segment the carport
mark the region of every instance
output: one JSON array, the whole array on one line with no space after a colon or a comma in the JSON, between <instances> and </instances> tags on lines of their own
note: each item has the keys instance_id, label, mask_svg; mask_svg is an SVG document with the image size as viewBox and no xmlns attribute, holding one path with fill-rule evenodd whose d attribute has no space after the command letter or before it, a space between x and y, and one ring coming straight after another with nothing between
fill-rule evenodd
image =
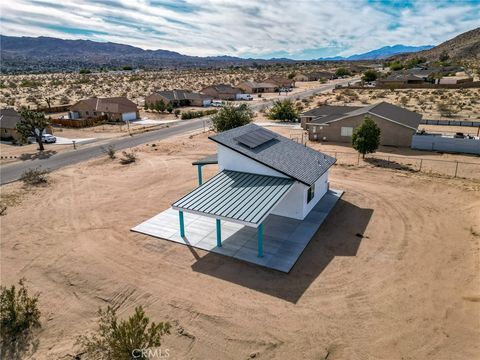
<instances>
[{"instance_id":1,"label":"carport","mask_svg":"<svg viewBox=\"0 0 480 360\"><path fill-rule=\"evenodd\" d=\"M294 183L293 179L225 170L219 173L208 181L177 201L172 204L172 209L179 211L180 235L182 239L186 237L185 229L184 212L200 215L216 219L216 233L217 247L222 247L221 221L228 221L257 229L257 250L258 257L263 257L263 222L275 207L289 191Z\"/></svg>"}]
</instances>

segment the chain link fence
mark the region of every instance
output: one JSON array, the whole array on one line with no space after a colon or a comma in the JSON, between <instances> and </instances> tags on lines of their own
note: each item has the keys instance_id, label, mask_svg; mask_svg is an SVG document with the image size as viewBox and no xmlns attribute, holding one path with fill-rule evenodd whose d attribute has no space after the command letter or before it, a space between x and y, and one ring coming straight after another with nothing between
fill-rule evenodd
<instances>
[{"instance_id":1,"label":"chain link fence","mask_svg":"<svg viewBox=\"0 0 480 360\"><path fill-rule=\"evenodd\" d=\"M343 165L364 166L368 164L380 167L409 171L417 171L434 174L454 177L480 180L480 163L454 161L450 160L429 159L425 158L369 154L363 160L360 154L349 152L333 152L321 151L331 156L334 156L337 160L337 164Z\"/></svg>"}]
</instances>

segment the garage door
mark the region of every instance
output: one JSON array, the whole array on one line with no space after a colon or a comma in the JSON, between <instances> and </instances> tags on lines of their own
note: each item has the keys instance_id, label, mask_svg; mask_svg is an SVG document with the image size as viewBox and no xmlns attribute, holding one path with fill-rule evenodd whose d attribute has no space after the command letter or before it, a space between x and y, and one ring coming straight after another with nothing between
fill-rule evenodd
<instances>
[{"instance_id":1,"label":"garage door","mask_svg":"<svg viewBox=\"0 0 480 360\"><path fill-rule=\"evenodd\" d=\"M137 116L136 117L136 112L129 112L127 113L123 113L122 116L123 121L128 121L135 120Z\"/></svg>"}]
</instances>

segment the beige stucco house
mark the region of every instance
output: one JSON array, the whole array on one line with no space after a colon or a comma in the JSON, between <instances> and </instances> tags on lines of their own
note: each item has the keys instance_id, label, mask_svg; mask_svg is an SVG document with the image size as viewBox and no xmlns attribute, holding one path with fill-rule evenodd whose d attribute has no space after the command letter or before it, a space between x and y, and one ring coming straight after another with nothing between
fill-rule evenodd
<instances>
[{"instance_id":1,"label":"beige stucco house","mask_svg":"<svg viewBox=\"0 0 480 360\"><path fill-rule=\"evenodd\" d=\"M229 100L235 100L237 95L243 93L243 92L240 88L234 87L228 84L219 84L217 85L213 85L206 87L201 90L201 93L210 96L214 99Z\"/></svg>"},{"instance_id":2,"label":"beige stucco house","mask_svg":"<svg viewBox=\"0 0 480 360\"><path fill-rule=\"evenodd\" d=\"M129 121L137 119L140 117L137 105L133 102L125 97L98 98L94 97L93 98L83 99L72 105L69 114L70 119L85 119L94 118L102 116L106 116L108 120L115 121Z\"/></svg>"},{"instance_id":3,"label":"beige stucco house","mask_svg":"<svg viewBox=\"0 0 480 360\"><path fill-rule=\"evenodd\" d=\"M384 102L379 103L363 107L345 106L322 106L318 108L307 111L301 115L301 126L308 131L310 141L311 140L346 143L351 143L351 138L355 129L362 124L366 116L374 120L381 130L380 143L382 145L402 147L410 147L412 139L412 135L416 133L418 126L421 121L422 115L416 113L395 105Z\"/></svg>"},{"instance_id":4,"label":"beige stucco house","mask_svg":"<svg viewBox=\"0 0 480 360\"><path fill-rule=\"evenodd\" d=\"M145 103L148 105L154 104L162 100L165 104L172 104L173 107L188 106L208 106L211 102L213 98L207 95L184 90L169 90L165 91L158 91L153 93L145 98Z\"/></svg>"}]
</instances>

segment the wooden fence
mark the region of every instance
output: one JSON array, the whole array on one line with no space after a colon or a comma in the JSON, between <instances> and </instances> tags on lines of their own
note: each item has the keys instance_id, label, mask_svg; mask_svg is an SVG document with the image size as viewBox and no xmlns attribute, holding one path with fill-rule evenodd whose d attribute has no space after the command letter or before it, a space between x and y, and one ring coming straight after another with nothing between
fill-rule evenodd
<instances>
[{"instance_id":1,"label":"wooden fence","mask_svg":"<svg viewBox=\"0 0 480 360\"><path fill-rule=\"evenodd\" d=\"M106 115L103 115L95 118L83 119L52 119L50 120L51 124L60 125L65 127L80 128L94 126L101 124L108 120Z\"/></svg>"}]
</instances>

